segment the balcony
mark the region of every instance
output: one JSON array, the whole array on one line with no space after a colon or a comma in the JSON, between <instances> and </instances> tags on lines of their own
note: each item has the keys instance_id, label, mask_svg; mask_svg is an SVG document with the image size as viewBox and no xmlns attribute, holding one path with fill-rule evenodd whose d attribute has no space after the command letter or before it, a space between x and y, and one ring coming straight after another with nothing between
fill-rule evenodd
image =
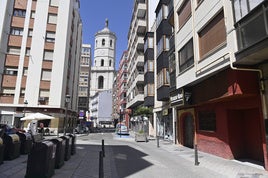
<instances>
[{"instance_id":1,"label":"balcony","mask_svg":"<svg viewBox=\"0 0 268 178\"><path fill-rule=\"evenodd\" d=\"M237 35L238 47L238 52L236 52L236 57L237 61L236 64L245 65L254 65L265 62L267 60L268 52L268 33L266 29L268 28L268 1L264 1L246 15L240 19L235 25Z\"/></svg>"},{"instance_id":2,"label":"balcony","mask_svg":"<svg viewBox=\"0 0 268 178\"><path fill-rule=\"evenodd\" d=\"M168 15L167 19L170 25L174 27L174 4L173 0L170 0L169 4L168 5Z\"/></svg>"}]
</instances>

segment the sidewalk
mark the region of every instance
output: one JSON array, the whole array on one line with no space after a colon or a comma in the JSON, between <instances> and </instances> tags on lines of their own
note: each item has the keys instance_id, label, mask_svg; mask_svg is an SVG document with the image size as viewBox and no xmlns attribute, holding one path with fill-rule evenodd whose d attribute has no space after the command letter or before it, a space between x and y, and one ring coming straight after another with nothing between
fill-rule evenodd
<instances>
[{"instance_id":1,"label":"sidewalk","mask_svg":"<svg viewBox=\"0 0 268 178\"><path fill-rule=\"evenodd\" d=\"M198 157L199 167L204 167L208 169L213 170L227 177L234 178L268 178L268 171L265 170L263 166L262 166L245 161L245 162L234 160L229 160L210 154L199 151L198 152ZM195 163L195 156L194 149L189 148L181 145L176 145L170 141L160 139L159 142L159 148L157 149L162 149L171 153L178 157L181 157L188 160L193 162L193 166ZM154 137L153 139L149 139L149 142L153 143L155 147L157 145L157 141ZM135 138L135 135L133 131L130 132L131 137Z\"/></svg>"},{"instance_id":2,"label":"sidewalk","mask_svg":"<svg viewBox=\"0 0 268 178\"><path fill-rule=\"evenodd\" d=\"M210 154L199 151L198 152L198 159L199 165L197 165L197 166L206 168L214 171L227 177L234 178L268 178L268 173L262 166L248 162L243 162L235 160L229 160ZM193 166L195 163L195 156L194 149L189 148L181 145L176 145L168 141L160 140L159 143L159 149L163 149L179 157L183 157L183 158L193 162Z\"/></svg>"}]
</instances>

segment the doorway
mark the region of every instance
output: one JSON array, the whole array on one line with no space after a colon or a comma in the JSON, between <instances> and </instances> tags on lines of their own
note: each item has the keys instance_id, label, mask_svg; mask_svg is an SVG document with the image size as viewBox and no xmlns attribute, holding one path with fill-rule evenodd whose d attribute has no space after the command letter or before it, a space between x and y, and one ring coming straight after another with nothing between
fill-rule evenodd
<instances>
[{"instance_id":1,"label":"doorway","mask_svg":"<svg viewBox=\"0 0 268 178\"><path fill-rule=\"evenodd\" d=\"M190 113L186 113L188 114L183 115L181 119L182 123L182 142L184 146L191 148L193 148L194 144L194 119L192 114Z\"/></svg>"},{"instance_id":2,"label":"doorway","mask_svg":"<svg viewBox=\"0 0 268 178\"><path fill-rule=\"evenodd\" d=\"M262 142L261 128L259 111L258 108L250 108L252 109L240 110L228 110L227 112L228 132L228 136L230 148L232 152L234 159L251 161L255 162L255 161L263 163L264 161Z\"/></svg>"}]
</instances>

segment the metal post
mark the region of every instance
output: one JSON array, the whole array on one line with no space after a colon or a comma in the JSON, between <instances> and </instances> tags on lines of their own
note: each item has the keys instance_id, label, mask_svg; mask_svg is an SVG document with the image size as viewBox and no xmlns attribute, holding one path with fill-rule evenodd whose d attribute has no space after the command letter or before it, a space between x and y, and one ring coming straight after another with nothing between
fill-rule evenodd
<instances>
[{"instance_id":1,"label":"metal post","mask_svg":"<svg viewBox=\"0 0 268 178\"><path fill-rule=\"evenodd\" d=\"M159 148L160 147L159 144L159 136L157 134L157 147Z\"/></svg>"},{"instance_id":2,"label":"metal post","mask_svg":"<svg viewBox=\"0 0 268 178\"><path fill-rule=\"evenodd\" d=\"M67 94L65 97L65 116L63 125L64 131L64 137L66 134L66 122L67 118L68 104L70 101L70 95Z\"/></svg>"},{"instance_id":3,"label":"metal post","mask_svg":"<svg viewBox=\"0 0 268 178\"><path fill-rule=\"evenodd\" d=\"M99 178L103 178L104 176L103 163L103 153L101 150L99 153Z\"/></svg>"},{"instance_id":4,"label":"metal post","mask_svg":"<svg viewBox=\"0 0 268 178\"><path fill-rule=\"evenodd\" d=\"M194 140L194 148L195 162L195 166L198 166L199 165L198 156L197 142L196 132L195 130L194 137L195 137Z\"/></svg>"},{"instance_id":5,"label":"metal post","mask_svg":"<svg viewBox=\"0 0 268 178\"><path fill-rule=\"evenodd\" d=\"M198 166L199 165L198 158L198 154L197 145L195 143L194 147L195 153L195 165Z\"/></svg>"},{"instance_id":6,"label":"metal post","mask_svg":"<svg viewBox=\"0 0 268 178\"><path fill-rule=\"evenodd\" d=\"M104 142L104 139L102 139L102 147L103 157L105 157Z\"/></svg>"},{"instance_id":7,"label":"metal post","mask_svg":"<svg viewBox=\"0 0 268 178\"><path fill-rule=\"evenodd\" d=\"M63 125L64 129L63 127L64 131L64 137L66 134L66 126L67 112L67 105L66 103L65 111L65 115Z\"/></svg>"},{"instance_id":8,"label":"metal post","mask_svg":"<svg viewBox=\"0 0 268 178\"><path fill-rule=\"evenodd\" d=\"M121 133L122 119L122 113L120 108L120 120L119 124L120 128L119 126L120 132L120 139L121 137Z\"/></svg>"},{"instance_id":9,"label":"metal post","mask_svg":"<svg viewBox=\"0 0 268 178\"><path fill-rule=\"evenodd\" d=\"M25 118L26 108L28 104L28 102L26 99L24 102L23 114L23 118L24 116ZM20 128L23 129L24 129L24 121L21 121L20 124Z\"/></svg>"}]
</instances>

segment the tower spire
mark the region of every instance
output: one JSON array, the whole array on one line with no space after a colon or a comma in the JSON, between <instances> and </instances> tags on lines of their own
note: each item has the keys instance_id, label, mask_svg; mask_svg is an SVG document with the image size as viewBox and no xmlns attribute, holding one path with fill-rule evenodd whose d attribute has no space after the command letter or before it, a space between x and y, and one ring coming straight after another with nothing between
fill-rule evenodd
<instances>
[{"instance_id":1,"label":"tower spire","mask_svg":"<svg viewBox=\"0 0 268 178\"><path fill-rule=\"evenodd\" d=\"M105 27L108 28L108 18L106 18L105 23Z\"/></svg>"}]
</instances>

